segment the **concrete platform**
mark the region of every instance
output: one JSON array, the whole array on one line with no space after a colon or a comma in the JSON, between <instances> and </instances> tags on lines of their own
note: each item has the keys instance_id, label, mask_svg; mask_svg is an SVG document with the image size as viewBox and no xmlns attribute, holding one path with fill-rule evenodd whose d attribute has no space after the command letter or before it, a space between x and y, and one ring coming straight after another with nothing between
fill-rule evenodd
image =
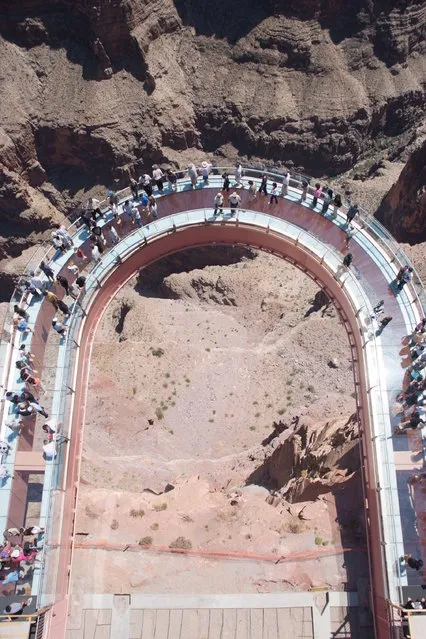
<instances>
[{"instance_id":1,"label":"concrete platform","mask_svg":"<svg viewBox=\"0 0 426 639\"><path fill-rule=\"evenodd\" d=\"M365 623L363 612L359 606L357 594L344 592L293 592L289 593L217 595L86 595L79 619L68 624L67 639L289 639L323 639L351 637L362 637L368 639L373 637L373 628Z\"/></svg>"}]
</instances>

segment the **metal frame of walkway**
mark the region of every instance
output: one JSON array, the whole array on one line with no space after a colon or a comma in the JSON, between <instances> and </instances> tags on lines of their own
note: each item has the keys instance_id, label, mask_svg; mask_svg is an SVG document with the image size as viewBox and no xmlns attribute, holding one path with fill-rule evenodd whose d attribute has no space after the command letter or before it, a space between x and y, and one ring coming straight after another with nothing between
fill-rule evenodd
<instances>
[{"instance_id":1,"label":"metal frame of walkway","mask_svg":"<svg viewBox=\"0 0 426 639\"><path fill-rule=\"evenodd\" d=\"M391 436L399 418L392 414L392 405L404 382L406 361L401 357L402 341L425 313L424 290L417 279L396 297L390 286L401 265L408 261L387 231L365 213L354 224L355 233L350 248L356 269L342 270L342 255L345 250L345 209L335 217L312 209L310 193L306 202L301 202L300 180L293 178L287 195L275 206L262 196L250 202L247 191L241 190L242 204L234 218L226 208L224 215L213 217L212 203L214 195L221 186L221 176L212 174L208 184L191 189L187 180L180 180L176 189L158 197L159 219L135 229L129 225L119 243L103 254L101 261L89 269L85 289L73 307L66 339L46 356L53 309L45 302L31 299L28 310L34 334L23 338L12 331L11 313L7 316L1 344L2 384L10 390L19 388L15 366L17 348L23 339L28 342L44 373L43 363L50 367L49 414L64 424L69 444L59 447L53 462L41 462L39 451L33 449L35 424L30 425L25 437L13 437L6 426L9 406L4 405L1 426L1 438L10 440L11 451L6 460L12 477L0 489L0 514L4 528L22 525L25 512L25 478L31 472L43 472L44 483L40 522L47 529L42 562L35 572L32 589L38 608L54 604L44 636L61 637L65 626L84 415L83 408L91 346L97 324L110 299L140 268L161 257L188 247L216 243L241 244L272 252L292 262L315 280L334 302L345 324L353 357L365 494L372 581L371 596L377 638L389 637L392 627L401 628L401 619L387 603L401 604L409 587L419 587L399 561L406 552L421 553L426 536L421 510L425 502L421 488L412 488L406 479L424 466L424 451L415 459L413 454L419 448L419 435L405 435L396 439ZM52 255L43 245L36 251L28 269L34 268L47 256L56 274L64 273L75 251ZM384 298L386 310L394 319L381 336L376 335L376 327L371 319L373 305ZM75 224L74 245L85 250L88 244L88 231ZM245 175L259 182L259 172L247 170ZM108 212L102 224L112 224L112 213ZM22 298L17 291L12 298L11 307ZM125 191L120 194L122 201L130 195Z\"/></svg>"}]
</instances>

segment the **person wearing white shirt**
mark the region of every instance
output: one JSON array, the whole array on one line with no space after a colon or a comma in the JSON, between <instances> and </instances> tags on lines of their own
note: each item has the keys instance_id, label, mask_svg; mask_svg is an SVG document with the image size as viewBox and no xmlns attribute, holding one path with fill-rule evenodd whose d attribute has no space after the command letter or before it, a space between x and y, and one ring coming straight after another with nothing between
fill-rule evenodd
<instances>
[{"instance_id":1,"label":"person wearing white shirt","mask_svg":"<svg viewBox=\"0 0 426 639\"><path fill-rule=\"evenodd\" d=\"M48 435L49 440L53 439L54 435L56 434L59 429L59 426L56 420L57 419L52 418L50 419L45 421L42 427L43 431Z\"/></svg>"},{"instance_id":2,"label":"person wearing white shirt","mask_svg":"<svg viewBox=\"0 0 426 639\"><path fill-rule=\"evenodd\" d=\"M241 202L241 198L238 194L238 193L234 191L229 197L229 203L232 217L235 213L236 209L240 204Z\"/></svg>"},{"instance_id":3,"label":"person wearing white shirt","mask_svg":"<svg viewBox=\"0 0 426 639\"><path fill-rule=\"evenodd\" d=\"M224 197L222 193L218 192L215 197L214 200L214 206L215 204L214 212L214 216L216 216L218 212L221 214L223 214Z\"/></svg>"},{"instance_id":4,"label":"person wearing white shirt","mask_svg":"<svg viewBox=\"0 0 426 639\"><path fill-rule=\"evenodd\" d=\"M212 166L211 164L206 161L203 161L201 171L203 179L203 181L206 185L208 182L209 176Z\"/></svg>"},{"instance_id":5,"label":"person wearing white shirt","mask_svg":"<svg viewBox=\"0 0 426 639\"><path fill-rule=\"evenodd\" d=\"M117 244L119 241L119 236L114 226L112 225L111 225L108 230L109 239L113 245Z\"/></svg>"},{"instance_id":6,"label":"person wearing white shirt","mask_svg":"<svg viewBox=\"0 0 426 639\"><path fill-rule=\"evenodd\" d=\"M96 244L92 244L91 247L91 255L92 259L96 262L100 262L101 260L101 255L98 247Z\"/></svg>"},{"instance_id":7,"label":"person wearing white shirt","mask_svg":"<svg viewBox=\"0 0 426 639\"><path fill-rule=\"evenodd\" d=\"M55 444L56 443L52 440L47 439L43 441L43 455L45 456L46 460L52 460L56 453Z\"/></svg>"},{"instance_id":8,"label":"person wearing white shirt","mask_svg":"<svg viewBox=\"0 0 426 639\"><path fill-rule=\"evenodd\" d=\"M44 282L37 276L36 275L34 271L30 271L30 276L29 283L31 287L38 290L39 291L43 291L44 289Z\"/></svg>"},{"instance_id":9,"label":"person wearing white shirt","mask_svg":"<svg viewBox=\"0 0 426 639\"><path fill-rule=\"evenodd\" d=\"M191 181L191 184L193 188L197 185L198 175L197 170L194 164L193 163L188 166L188 174Z\"/></svg>"},{"instance_id":10,"label":"person wearing white shirt","mask_svg":"<svg viewBox=\"0 0 426 639\"><path fill-rule=\"evenodd\" d=\"M73 241L71 236L65 227L66 226L61 225L57 230L57 234L63 237L67 243L69 247L73 246Z\"/></svg>"},{"instance_id":11,"label":"person wearing white shirt","mask_svg":"<svg viewBox=\"0 0 426 639\"><path fill-rule=\"evenodd\" d=\"M236 183L235 186L237 187L241 187L242 185L242 175L243 171L242 167L240 163L236 163L235 168L234 175Z\"/></svg>"},{"instance_id":12,"label":"person wearing white shirt","mask_svg":"<svg viewBox=\"0 0 426 639\"><path fill-rule=\"evenodd\" d=\"M133 208L133 204L128 200L126 200L123 206L123 211L128 217L131 222L133 220L133 216L132 212Z\"/></svg>"},{"instance_id":13,"label":"person wearing white shirt","mask_svg":"<svg viewBox=\"0 0 426 639\"><path fill-rule=\"evenodd\" d=\"M141 215L138 207L134 207L133 209L134 215L134 219L135 219L138 226L140 229L142 226Z\"/></svg>"},{"instance_id":14,"label":"person wearing white shirt","mask_svg":"<svg viewBox=\"0 0 426 639\"><path fill-rule=\"evenodd\" d=\"M272 204L274 201L277 205L278 203L278 187L276 182L273 182L272 187L272 189L270 193L270 199L269 204Z\"/></svg>"},{"instance_id":15,"label":"person wearing white shirt","mask_svg":"<svg viewBox=\"0 0 426 639\"><path fill-rule=\"evenodd\" d=\"M93 197L91 198L89 198L89 199L86 206L86 210L91 213L96 210L99 209L100 203L101 202L97 199Z\"/></svg>"},{"instance_id":16,"label":"person wearing white shirt","mask_svg":"<svg viewBox=\"0 0 426 639\"><path fill-rule=\"evenodd\" d=\"M71 265L66 268L76 277L78 277L79 273L79 269L77 265Z\"/></svg>"},{"instance_id":17,"label":"person wearing white shirt","mask_svg":"<svg viewBox=\"0 0 426 639\"><path fill-rule=\"evenodd\" d=\"M156 165L157 164L153 165L153 179L154 179L158 189L160 193L163 191L164 184L164 175L161 169Z\"/></svg>"},{"instance_id":18,"label":"person wearing white shirt","mask_svg":"<svg viewBox=\"0 0 426 639\"><path fill-rule=\"evenodd\" d=\"M287 171L283 178L282 183L281 195L284 197L285 196L288 194L288 188L290 181L290 173L288 172Z\"/></svg>"},{"instance_id":19,"label":"person wearing white shirt","mask_svg":"<svg viewBox=\"0 0 426 639\"><path fill-rule=\"evenodd\" d=\"M151 176L148 174L143 174L139 179L139 183L140 185L148 196L152 195L153 192L151 180Z\"/></svg>"}]
</instances>

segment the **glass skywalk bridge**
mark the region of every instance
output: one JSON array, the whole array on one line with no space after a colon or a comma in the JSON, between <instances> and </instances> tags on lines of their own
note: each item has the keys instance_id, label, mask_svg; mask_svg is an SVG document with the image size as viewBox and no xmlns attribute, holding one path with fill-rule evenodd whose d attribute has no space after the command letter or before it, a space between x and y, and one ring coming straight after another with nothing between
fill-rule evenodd
<instances>
[{"instance_id":1,"label":"glass skywalk bridge","mask_svg":"<svg viewBox=\"0 0 426 639\"><path fill-rule=\"evenodd\" d=\"M38 523L46 529L43 548L31 579L34 610L55 605L55 619L50 618L50 628L63 628L66 612L62 603L66 598L72 549L72 536L81 439L78 430L79 403L85 386L86 345L102 310L121 284L140 268L163 255L189 247L211 243L245 244L278 254L299 266L320 285L334 302L345 323L353 356L364 475L372 581L371 597L375 615L377 636L386 637L392 624L400 627L401 617L393 614L387 602L402 604L410 589L421 585L413 582L399 559L406 553L421 554L426 535L416 515L417 506L424 507L419 494L417 500L409 493L405 479L407 461L404 456L404 473L401 481L401 438L391 438L398 419L390 411L395 398L402 387L404 374L401 364L401 341L425 314L425 295L418 276L397 297L388 289L401 266L409 262L388 232L375 220L363 212L353 225L355 232L349 249L354 257L354 269L342 270L342 256L345 251L345 208L334 218L311 209L312 194L302 204L300 179L293 177L287 196L274 205L262 196L250 202L246 190L240 189L242 206L232 218L227 207L223 215L213 216L213 197L223 184L220 175L211 175L208 184L191 188L187 180L179 180L176 192L170 191L158 198L159 219L135 229L127 220L122 222L120 243L105 252L99 264L84 260L80 264L87 281L67 321L68 331L63 343L49 329L54 310L45 301L29 298L29 323L35 333L22 336L12 330L13 304L22 302L22 293L16 288L5 323L0 348L2 385L9 390L20 390L15 365L18 346L25 341L35 355L46 393L41 400L51 418L62 424L66 440L59 444L53 461L43 461L40 451L41 443L33 422L18 438L7 426L11 409L9 401L2 404L1 438L10 442L11 450L4 463L11 474L0 489L2 526L4 530L23 525L28 509L28 486L30 477L36 474L43 478L43 490ZM56 274L69 274L65 266L75 259L74 249L60 254L43 245L37 248L27 270L36 268L41 260L49 261ZM385 299L386 313L394 318L381 336L376 334L377 327L372 319L373 308L380 299ZM88 254L89 232L77 222L71 227L75 247ZM259 183L260 172L246 169L244 182L248 177ZM98 221L100 226L112 224L112 213L108 210L105 220ZM16 601L25 597L11 591L8 596ZM120 195L121 204L131 194L125 189ZM280 176L269 172L271 180L280 181Z\"/></svg>"}]
</instances>

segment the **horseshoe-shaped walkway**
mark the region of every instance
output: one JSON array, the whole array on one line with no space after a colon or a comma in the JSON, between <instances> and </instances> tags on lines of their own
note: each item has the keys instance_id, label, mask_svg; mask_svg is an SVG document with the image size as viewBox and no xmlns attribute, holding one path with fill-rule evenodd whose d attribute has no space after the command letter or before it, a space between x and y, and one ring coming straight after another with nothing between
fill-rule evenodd
<instances>
[{"instance_id":1,"label":"horseshoe-shaped walkway","mask_svg":"<svg viewBox=\"0 0 426 639\"><path fill-rule=\"evenodd\" d=\"M226 200L224 214L213 216L213 198L221 186L221 176L211 175L208 184L191 188L187 180L179 180L176 192L157 193L158 221L143 219L144 227L135 229L127 219L118 227L109 210L100 225L114 224L123 239L105 252L99 263L82 262L88 272L85 289L73 306L66 339L60 344L52 340L51 321L54 311L48 302L30 298L28 310L34 334L17 335L6 322L1 352L3 385L10 390L19 390L15 363L19 344L27 342L34 354L47 391L42 400L51 417L64 424L63 432L69 440L58 445L54 461L42 461L34 420L30 421L19 437L8 429L7 422L11 415L11 404L5 402L0 437L9 441L11 449L4 463L10 474L0 489L1 518L4 528L23 526L28 506L28 479L32 473L43 473L44 481L39 524L46 528L44 544L32 581L33 609L55 603L55 617L50 619L53 636L61 637L65 619L84 409L84 401L91 344L102 312L120 287L139 269L162 256L190 247L214 243L244 244L272 252L294 263L316 281L333 300L345 323L355 364L355 378L369 532L368 536L376 633L381 637L389 636L388 600L399 605L422 584L422 575L413 571L407 573L400 559L406 553L421 555L426 545L425 492L420 483L413 486L409 479L423 468L423 445L421 433L392 436L401 417L393 415L395 398L403 387L409 358L406 337L424 314L421 289L408 284L397 296L391 284L406 257L396 249L389 234L374 220L365 216L354 222L355 234L346 248L345 210L340 211L336 218L312 208L312 197L301 203L300 184L293 179L287 195L275 204L262 194L252 201L246 189L238 189L242 201L236 216L231 216ZM393 321L378 336L372 308L381 299ZM62 273L71 280L67 265L76 258L73 249L61 255L52 255L50 263L56 274ZM73 234L74 245L88 254L88 231L79 227ZM353 266L348 270L342 267L342 256L349 251L353 254ZM44 248L34 256L30 268L36 267L44 255ZM4 594L4 601L22 599L10 589ZM52 289L61 298L61 288L55 284ZM12 302L20 301L22 295L16 291ZM258 183L257 173L252 171L253 179ZM124 191L121 201L130 196Z\"/></svg>"}]
</instances>

